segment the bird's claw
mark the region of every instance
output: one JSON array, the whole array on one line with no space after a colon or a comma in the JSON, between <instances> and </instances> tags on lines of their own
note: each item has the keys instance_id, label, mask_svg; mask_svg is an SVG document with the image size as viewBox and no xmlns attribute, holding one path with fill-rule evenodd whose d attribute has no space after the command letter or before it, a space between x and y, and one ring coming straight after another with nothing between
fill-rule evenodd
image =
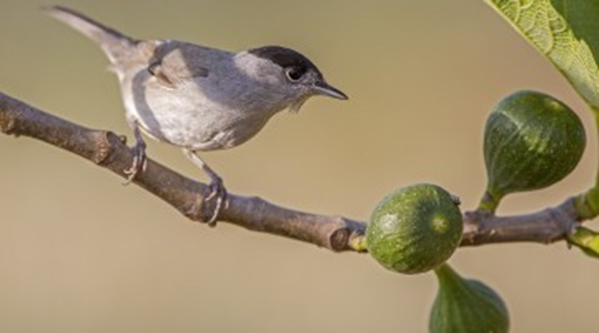
<instances>
[{"instance_id":1,"label":"bird's claw","mask_svg":"<svg viewBox=\"0 0 599 333\"><path fill-rule=\"evenodd\" d=\"M207 187L203 194L192 206L186 213L187 216L194 220L206 223L211 227L215 226L221 210L228 207L228 196L226 188L224 186L222 178L217 174L190 149L184 148L183 151L187 158L191 160L194 164L203 170L210 178L211 182ZM209 218L206 218L206 212L213 207L213 210ZM211 201L215 201L213 205L205 205Z\"/></svg>"},{"instance_id":2,"label":"bird's claw","mask_svg":"<svg viewBox=\"0 0 599 333\"><path fill-rule=\"evenodd\" d=\"M226 189L221 178L216 178L210 183L209 188L209 194L202 199L201 205L204 206L204 204L210 201L215 200L215 204L214 209L211 215L210 219L207 220L208 225L212 227L216 226L216 223L219 215L223 208L228 208L228 194Z\"/></svg>"},{"instance_id":3,"label":"bird's claw","mask_svg":"<svg viewBox=\"0 0 599 333\"><path fill-rule=\"evenodd\" d=\"M145 151L145 145L137 143L132 149L133 157L133 161L131 167L122 171L127 175L127 179L123 185L129 185L137 175L141 172L145 172L147 168L147 157Z\"/></svg>"}]
</instances>

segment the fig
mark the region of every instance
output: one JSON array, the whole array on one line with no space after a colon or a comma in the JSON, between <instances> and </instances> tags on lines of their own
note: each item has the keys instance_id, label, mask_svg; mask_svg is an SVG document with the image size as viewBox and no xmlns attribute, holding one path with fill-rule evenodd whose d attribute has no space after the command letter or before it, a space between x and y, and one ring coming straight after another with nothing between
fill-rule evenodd
<instances>
[{"instance_id":1,"label":"fig","mask_svg":"<svg viewBox=\"0 0 599 333\"><path fill-rule=\"evenodd\" d=\"M408 274L422 273L436 268L448 259L459 245L461 239L463 227L462 216L455 199L446 191L438 186L426 184L419 184L398 189L380 202L373 211L366 233L366 243L369 253L385 268L398 272Z\"/></svg>"},{"instance_id":2,"label":"fig","mask_svg":"<svg viewBox=\"0 0 599 333\"><path fill-rule=\"evenodd\" d=\"M476 280L462 279L449 265L445 264L435 270L439 283L439 290L432 308L429 324L429 332L434 333L492 333L504 333L509 331L509 317L506 305L499 295L488 286Z\"/></svg>"},{"instance_id":3,"label":"fig","mask_svg":"<svg viewBox=\"0 0 599 333\"><path fill-rule=\"evenodd\" d=\"M577 115L565 104L548 95L531 91L520 91L509 96L500 102L491 113L486 124L484 139L484 155L488 180L486 192L479 209L494 212L501 199L506 195L511 193L541 189L550 186L566 177L578 164L583 154L586 144L586 134L582 123Z\"/></svg>"}]
</instances>

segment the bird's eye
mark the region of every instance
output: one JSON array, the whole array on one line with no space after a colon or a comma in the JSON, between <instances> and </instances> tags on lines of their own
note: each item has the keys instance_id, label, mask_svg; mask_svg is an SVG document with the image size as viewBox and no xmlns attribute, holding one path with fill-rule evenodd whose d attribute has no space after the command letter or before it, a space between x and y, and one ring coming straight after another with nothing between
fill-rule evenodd
<instances>
[{"instance_id":1,"label":"bird's eye","mask_svg":"<svg viewBox=\"0 0 599 333\"><path fill-rule=\"evenodd\" d=\"M302 68L296 67L291 67L286 70L286 75L289 80L293 82L296 82L300 80L304 74L306 72L301 69Z\"/></svg>"}]
</instances>

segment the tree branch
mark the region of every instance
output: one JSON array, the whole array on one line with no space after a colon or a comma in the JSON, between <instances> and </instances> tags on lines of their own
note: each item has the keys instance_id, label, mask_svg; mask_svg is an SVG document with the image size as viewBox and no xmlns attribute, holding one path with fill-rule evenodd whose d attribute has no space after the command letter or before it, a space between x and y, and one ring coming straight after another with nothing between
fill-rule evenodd
<instances>
[{"instance_id":1,"label":"tree branch","mask_svg":"<svg viewBox=\"0 0 599 333\"><path fill-rule=\"evenodd\" d=\"M472 212L466 212L464 215L464 230L462 242L462 246L480 245L494 243L517 242L536 242L546 244L565 239L568 234L579 224L581 219L575 206L575 198L569 198L559 206L545 209L541 211L524 215L502 217L493 215L487 212L476 211Z\"/></svg>"},{"instance_id":2,"label":"tree branch","mask_svg":"<svg viewBox=\"0 0 599 333\"><path fill-rule=\"evenodd\" d=\"M366 223L341 217L319 215L292 210L277 206L257 197L247 197L229 194L229 205L220 212L219 221L231 223L255 231L268 233L304 241L335 251L365 251L363 239ZM125 178L124 170L131 165L133 157L123 138L111 132L89 129L49 114L0 93L0 131L7 134L35 138L78 155ZM462 246L507 242L531 242L548 243L562 239L577 225L579 218L574 205L574 199L569 199L559 206L528 215L500 217L478 212L469 212L464 214L465 225ZM147 170L135 177L135 183L169 204L193 221L206 221L213 208L208 206L197 209L197 204L208 192L207 185L185 177L154 161L148 160Z\"/></svg>"}]
</instances>

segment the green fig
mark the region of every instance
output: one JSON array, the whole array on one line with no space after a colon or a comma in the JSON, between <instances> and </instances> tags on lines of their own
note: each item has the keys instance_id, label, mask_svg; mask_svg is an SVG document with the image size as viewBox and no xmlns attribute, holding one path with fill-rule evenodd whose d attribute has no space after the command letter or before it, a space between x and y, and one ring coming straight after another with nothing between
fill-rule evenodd
<instances>
[{"instance_id":1,"label":"green fig","mask_svg":"<svg viewBox=\"0 0 599 333\"><path fill-rule=\"evenodd\" d=\"M439 290L431 312L429 324L429 332L434 333L504 333L509 332L509 315L505 304L498 294L480 281L463 279L448 265L446 264L435 270L439 283Z\"/></svg>"},{"instance_id":2,"label":"green fig","mask_svg":"<svg viewBox=\"0 0 599 333\"><path fill-rule=\"evenodd\" d=\"M545 188L565 178L578 164L583 154L586 144L586 136L584 128L578 116L565 104L548 95L530 91L522 91L510 95L499 103L490 115L486 124L484 140L484 154L488 180L486 192L479 209L494 212L499 202L505 195L516 192L528 191Z\"/></svg>"},{"instance_id":3,"label":"green fig","mask_svg":"<svg viewBox=\"0 0 599 333\"><path fill-rule=\"evenodd\" d=\"M453 196L439 186L424 184L419 184L398 189L382 200L377 206L372 214L366 233L366 242L369 253L383 266L394 271L407 274L413 274L425 272L437 267L447 260L453 253L460 243L463 227L462 215Z\"/></svg>"}]
</instances>

